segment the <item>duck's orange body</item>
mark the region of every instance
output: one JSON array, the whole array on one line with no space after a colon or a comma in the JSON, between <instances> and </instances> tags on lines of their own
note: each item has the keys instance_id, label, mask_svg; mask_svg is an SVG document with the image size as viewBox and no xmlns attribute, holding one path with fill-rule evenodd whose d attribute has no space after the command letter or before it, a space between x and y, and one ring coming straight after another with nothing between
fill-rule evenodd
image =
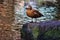
<instances>
[{"instance_id":1,"label":"duck's orange body","mask_svg":"<svg viewBox=\"0 0 60 40\"><path fill-rule=\"evenodd\" d=\"M32 18L37 18L43 16L39 11L32 9L33 10L27 9L26 12L27 16L31 17Z\"/></svg>"},{"instance_id":2,"label":"duck's orange body","mask_svg":"<svg viewBox=\"0 0 60 40\"><path fill-rule=\"evenodd\" d=\"M27 7L26 9L26 13L28 17L34 18L38 18L42 16L43 16L40 12L34 9L31 9L33 8L29 5L28 9Z\"/></svg>"}]
</instances>

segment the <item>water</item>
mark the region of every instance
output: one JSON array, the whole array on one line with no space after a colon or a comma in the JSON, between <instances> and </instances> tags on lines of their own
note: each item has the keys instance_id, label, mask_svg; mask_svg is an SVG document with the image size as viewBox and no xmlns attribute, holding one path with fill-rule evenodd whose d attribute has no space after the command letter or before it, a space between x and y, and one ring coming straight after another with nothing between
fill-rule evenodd
<instances>
[{"instance_id":1,"label":"water","mask_svg":"<svg viewBox=\"0 0 60 40\"><path fill-rule=\"evenodd\" d=\"M30 2L30 4L33 7L33 9L35 9L38 10L40 13L43 14L44 16L40 17L40 18L37 18L38 22L40 21L52 20L54 17L53 15L56 15L57 9L56 7L52 7L51 6L47 8L47 7L44 6L43 7L40 7L36 3ZM16 6L15 7L19 9L15 9L15 14L18 14L18 15L16 15L19 18L19 20L23 21L25 24L26 22L30 22L32 19L26 15L26 9L25 9L27 5L24 6L23 7L21 7L18 5L18 7ZM18 15L23 15L20 17L20 16L18 16ZM15 19L18 20L18 19ZM35 19L34 19L35 22ZM21 17L23 17L21 18ZM19 8L18 7L19 7ZM21 19L22 19L22 20Z\"/></svg>"},{"instance_id":2,"label":"water","mask_svg":"<svg viewBox=\"0 0 60 40\"><path fill-rule=\"evenodd\" d=\"M44 15L45 16L43 16L39 18L38 17L38 21L46 20L49 19L50 20L54 18L53 14L54 15L56 15L56 7L51 7L47 8L45 7L41 7L37 9L40 13ZM30 20L32 19L28 17L24 19L26 19L27 20L25 21ZM24 16L27 16L25 12ZM28 18L30 19L27 19Z\"/></svg>"}]
</instances>

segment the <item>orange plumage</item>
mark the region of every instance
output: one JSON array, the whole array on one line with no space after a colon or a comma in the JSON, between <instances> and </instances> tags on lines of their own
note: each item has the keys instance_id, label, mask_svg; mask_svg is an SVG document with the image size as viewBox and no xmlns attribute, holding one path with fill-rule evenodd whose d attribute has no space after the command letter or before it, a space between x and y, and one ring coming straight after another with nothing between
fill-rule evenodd
<instances>
[{"instance_id":1,"label":"orange plumage","mask_svg":"<svg viewBox=\"0 0 60 40\"><path fill-rule=\"evenodd\" d=\"M34 9L33 10L31 5L29 5L27 9L26 7L26 13L28 17L34 18L38 18L42 16L43 16L40 12Z\"/></svg>"},{"instance_id":2,"label":"orange plumage","mask_svg":"<svg viewBox=\"0 0 60 40\"><path fill-rule=\"evenodd\" d=\"M31 8L30 4L28 8L26 8L26 12L27 16L31 17L32 18L37 18L43 16L40 12L34 9L32 9L32 6Z\"/></svg>"}]
</instances>

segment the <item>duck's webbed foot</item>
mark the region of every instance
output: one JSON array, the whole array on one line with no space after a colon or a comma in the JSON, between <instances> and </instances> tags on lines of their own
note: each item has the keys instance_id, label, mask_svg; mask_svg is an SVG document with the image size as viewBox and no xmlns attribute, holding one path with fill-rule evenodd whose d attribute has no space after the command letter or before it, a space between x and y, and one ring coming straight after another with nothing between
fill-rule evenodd
<instances>
[{"instance_id":1,"label":"duck's webbed foot","mask_svg":"<svg viewBox=\"0 0 60 40\"><path fill-rule=\"evenodd\" d=\"M32 20L30 23L33 23L33 17Z\"/></svg>"},{"instance_id":2,"label":"duck's webbed foot","mask_svg":"<svg viewBox=\"0 0 60 40\"><path fill-rule=\"evenodd\" d=\"M33 23L33 21L29 22L32 23Z\"/></svg>"}]
</instances>

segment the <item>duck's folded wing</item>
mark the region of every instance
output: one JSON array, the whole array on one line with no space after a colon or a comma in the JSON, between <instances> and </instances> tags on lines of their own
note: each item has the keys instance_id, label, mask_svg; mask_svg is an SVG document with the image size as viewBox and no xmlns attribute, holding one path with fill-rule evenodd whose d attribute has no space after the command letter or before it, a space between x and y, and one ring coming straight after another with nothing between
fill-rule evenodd
<instances>
[{"instance_id":1,"label":"duck's folded wing","mask_svg":"<svg viewBox=\"0 0 60 40\"><path fill-rule=\"evenodd\" d=\"M35 10L34 9L34 14L39 16L43 16L39 11Z\"/></svg>"}]
</instances>

